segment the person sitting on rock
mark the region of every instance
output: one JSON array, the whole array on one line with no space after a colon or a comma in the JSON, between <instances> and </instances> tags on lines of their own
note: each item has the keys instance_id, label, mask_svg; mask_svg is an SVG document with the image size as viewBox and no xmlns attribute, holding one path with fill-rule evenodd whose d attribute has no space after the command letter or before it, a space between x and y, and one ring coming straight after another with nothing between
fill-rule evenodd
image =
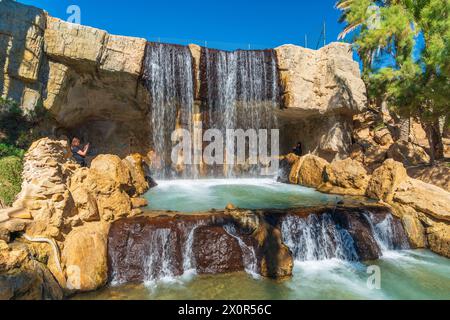
<instances>
[{"instance_id":1,"label":"person sitting on rock","mask_svg":"<svg viewBox=\"0 0 450 320\"><path fill-rule=\"evenodd\" d=\"M88 142L82 149L80 139L76 137L74 137L72 141L71 148L72 153L75 160L80 166L84 167L88 166L85 159L89 151L90 145Z\"/></svg>"},{"instance_id":2,"label":"person sitting on rock","mask_svg":"<svg viewBox=\"0 0 450 320\"><path fill-rule=\"evenodd\" d=\"M293 153L298 156L302 156L303 155L302 144L301 142L298 142L296 147L293 148Z\"/></svg>"}]
</instances>

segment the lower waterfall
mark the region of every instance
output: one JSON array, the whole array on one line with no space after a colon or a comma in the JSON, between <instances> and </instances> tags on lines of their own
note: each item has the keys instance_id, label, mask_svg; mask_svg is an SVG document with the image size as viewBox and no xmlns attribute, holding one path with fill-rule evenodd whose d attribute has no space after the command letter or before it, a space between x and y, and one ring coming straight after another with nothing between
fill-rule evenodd
<instances>
[{"instance_id":1,"label":"lower waterfall","mask_svg":"<svg viewBox=\"0 0 450 320\"><path fill-rule=\"evenodd\" d=\"M312 214L306 217L301 217L293 215L288 215L282 219L281 230L284 242L291 249L295 261L316 261L332 259L334 258L347 261L357 261L361 260L356 242L352 235L350 230L345 229L341 222L342 217L333 213L324 213L320 215ZM367 222L367 234L372 237L377 246L381 254L389 250L400 250L409 248L408 240L399 220L393 218L392 214L388 213L384 215L375 215L371 213L364 213L357 219L364 218Z\"/></svg>"}]
</instances>

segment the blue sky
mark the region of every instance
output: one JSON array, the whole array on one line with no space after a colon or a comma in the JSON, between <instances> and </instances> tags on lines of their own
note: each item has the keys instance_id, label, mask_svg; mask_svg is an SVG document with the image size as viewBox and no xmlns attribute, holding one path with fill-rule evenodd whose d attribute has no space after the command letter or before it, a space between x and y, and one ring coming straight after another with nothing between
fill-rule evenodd
<instances>
[{"instance_id":1,"label":"blue sky","mask_svg":"<svg viewBox=\"0 0 450 320\"><path fill-rule=\"evenodd\" d=\"M142 37L152 41L159 39L163 42L182 43L193 43L203 44L206 40L209 47L224 49L249 48L259 49L273 47L288 43L305 46L305 33L308 37L308 47L315 48L319 38L324 20L327 26L327 42L336 41L337 36L342 28L338 23L339 11L334 8L335 0L317 0L313 1L299 0L219 0L157 0L130 0L126 1L86 0L19 0L19 2L33 5L47 10L51 15L66 20L70 14L65 13L70 5L78 5L81 10L81 24L100 28L114 34Z\"/></svg>"}]
</instances>

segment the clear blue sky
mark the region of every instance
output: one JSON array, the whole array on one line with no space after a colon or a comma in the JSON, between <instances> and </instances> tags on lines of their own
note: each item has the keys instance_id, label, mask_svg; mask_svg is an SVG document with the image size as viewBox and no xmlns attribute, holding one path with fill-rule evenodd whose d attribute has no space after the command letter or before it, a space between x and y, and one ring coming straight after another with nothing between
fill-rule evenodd
<instances>
[{"instance_id":1,"label":"clear blue sky","mask_svg":"<svg viewBox=\"0 0 450 320\"><path fill-rule=\"evenodd\" d=\"M192 42L201 44L208 40L208 46L223 49L248 48L248 43L253 48L258 49L272 47L288 43L304 45L305 33L308 37L308 47L315 48L321 32L324 19L327 26L327 42L336 41L337 36L342 28L338 23L339 11L334 8L335 0L317 0L313 1L301 0L208 0L157 0L130 0L126 1L86 0L19 0L19 2L33 5L47 10L51 15L65 20L70 15L65 12L69 5L78 5L81 10L81 24L100 28L114 34L142 37L152 41L159 39L163 42L183 43Z\"/></svg>"}]
</instances>

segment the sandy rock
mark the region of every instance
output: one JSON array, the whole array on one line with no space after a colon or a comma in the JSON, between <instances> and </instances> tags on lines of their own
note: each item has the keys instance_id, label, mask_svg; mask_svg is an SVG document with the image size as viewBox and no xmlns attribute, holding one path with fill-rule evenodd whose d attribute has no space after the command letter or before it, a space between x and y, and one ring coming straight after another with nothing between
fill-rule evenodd
<instances>
[{"instance_id":1,"label":"sandy rock","mask_svg":"<svg viewBox=\"0 0 450 320\"><path fill-rule=\"evenodd\" d=\"M38 262L34 260L30 260L18 268L0 274L0 300L59 300L63 299L63 291L44 264Z\"/></svg>"},{"instance_id":2,"label":"sandy rock","mask_svg":"<svg viewBox=\"0 0 450 320\"><path fill-rule=\"evenodd\" d=\"M325 166L324 171L324 182L318 189L319 191L333 194L354 195L356 196L361 195L365 195L370 178L365 169L360 163L354 160L347 158L348 159L335 161Z\"/></svg>"},{"instance_id":3,"label":"sandy rock","mask_svg":"<svg viewBox=\"0 0 450 320\"><path fill-rule=\"evenodd\" d=\"M329 164L327 161L319 157L312 155L306 155L306 156L299 158L294 164L291 171L289 181L294 184L299 184L304 186L316 188L320 186L323 182L323 171L325 166Z\"/></svg>"},{"instance_id":4,"label":"sandy rock","mask_svg":"<svg viewBox=\"0 0 450 320\"><path fill-rule=\"evenodd\" d=\"M109 225L101 222L94 222L75 229L67 236L62 253L62 260L66 268L67 282L67 288L82 291L88 291L95 290L106 284L107 280L107 244Z\"/></svg>"},{"instance_id":5,"label":"sandy rock","mask_svg":"<svg viewBox=\"0 0 450 320\"><path fill-rule=\"evenodd\" d=\"M92 160L90 169L98 171L96 172L106 175L116 182L122 186L126 188L131 188L132 180L130 171L126 165L122 161L118 156L112 155L100 155Z\"/></svg>"},{"instance_id":6,"label":"sandy rock","mask_svg":"<svg viewBox=\"0 0 450 320\"><path fill-rule=\"evenodd\" d=\"M147 175L146 170L147 166L143 158L140 154L133 154L128 156L122 160L123 164L127 167L130 172L132 180L132 183L134 187L134 196L143 194L148 191L150 186L147 180Z\"/></svg>"},{"instance_id":7,"label":"sandy rock","mask_svg":"<svg viewBox=\"0 0 450 320\"><path fill-rule=\"evenodd\" d=\"M432 227L427 229L427 237L429 246L432 251L445 257L450 258L450 225L443 223L439 223Z\"/></svg>"},{"instance_id":8,"label":"sandy rock","mask_svg":"<svg viewBox=\"0 0 450 320\"><path fill-rule=\"evenodd\" d=\"M389 146L393 144L395 142L394 141L390 132L387 128L385 128L375 131L374 136L374 140L379 144L383 146Z\"/></svg>"},{"instance_id":9,"label":"sandy rock","mask_svg":"<svg viewBox=\"0 0 450 320\"><path fill-rule=\"evenodd\" d=\"M420 180L424 182L429 183L442 188L450 193L450 167L447 162L437 162L432 166L427 165L423 166L415 167L408 168L408 175L413 178Z\"/></svg>"},{"instance_id":10,"label":"sandy rock","mask_svg":"<svg viewBox=\"0 0 450 320\"><path fill-rule=\"evenodd\" d=\"M367 196L371 197L375 199L382 200L386 202L391 202L393 199L394 193L398 186L402 183L408 179L407 173L402 163L394 161L393 159L388 159L377 169L373 173L368 185L367 192Z\"/></svg>"},{"instance_id":11,"label":"sandy rock","mask_svg":"<svg viewBox=\"0 0 450 320\"><path fill-rule=\"evenodd\" d=\"M412 144L411 142L407 142L399 140L390 147L388 151L388 157L400 162L401 162L406 166L413 166L422 164L426 164L430 162L430 158L423 148L417 145Z\"/></svg>"},{"instance_id":12,"label":"sandy rock","mask_svg":"<svg viewBox=\"0 0 450 320\"><path fill-rule=\"evenodd\" d=\"M342 43L334 43L316 51L292 45L285 45L275 49L279 65L281 81L285 90L283 94L283 99L288 109L292 108L294 112L308 115L328 112L332 110L353 113L357 113L365 108L366 100L366 88L360 77L360 72L357 63L353 60L350 46Z\"/></svg>"},{"instance_id":13,"label":"sandy rock","mask_svg":"<svg viewBox=\"0 0 450 320\"><path fill-rule=\"evenodd\" d=\"M141 198L131 198L131 200L132 208L135 209L145 207L149 204L147 199Z\"/></svg>"},{"instance_id":14,"label":"sandy rock","mask_svg":"<svg viewBox=\"0 0 450 320\"><path fill-rule=\"evenodd\" d=\"M450 221L450 193L438 187L423 182L419 180L409 179L408 180L399 185L394 195L393 200L402 204L410 206L416 210L424 213L436 219Z\"/></svg>"},{"instance_id":15,"label":"sandy rock","mask_svg":"<svg viewBox=\"0 0 450 320\"><path fill-rule=\"evenodd\" d=\"M425 229L419 219L414 215L404 215L402 218L402 222L410 243L411 248L416 249L423 248L427 248L427 239L425 235Z\"/></svg>"},{"instance_id":16,"label":"sandy rock","mask_svg":"<svg viewBox=\"0 0 450 320\"><path fill-rule=\"evenodd\" d=\"M99 172L94 169L87 169L83 168L75 172L71 179L69 188L74 195L75 205L80 209L81 217L88 218L88 221L98 220L98 217L105 221L113 220L128 215L131 211L131 201L128 195L123 189L121 184L117 181L112 179L109 175Z\"/></svg>"},{"instance_id":17,"label":"sandy rock","mask_svg":"<svg viewBox=\"0 0 450 320\"><path fill-rule=\"evenodd\" d=\"M64 225L67 219L77 214L73 199L65 183L68 177L64 173L62 166L63 163L67 162L71 154L67 141L63 140L55 140L48 138L43 138L33 143L24 158L24 165L22 190L13 206L17 208L24 208L28 210L35 221L45 221L51 226L60 227Z\"/></svg>"}]
</instances>

